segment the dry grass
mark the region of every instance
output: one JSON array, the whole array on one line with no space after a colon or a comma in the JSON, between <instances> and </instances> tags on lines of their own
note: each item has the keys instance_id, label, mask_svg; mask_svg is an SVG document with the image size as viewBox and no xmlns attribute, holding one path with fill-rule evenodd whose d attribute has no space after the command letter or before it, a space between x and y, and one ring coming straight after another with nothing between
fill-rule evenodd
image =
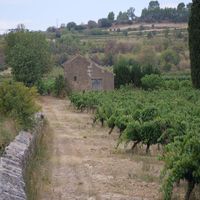
<instances>
[{"instance_id":1,"label":"dry grass","mask_svg":"<svg viewBox=\"0 0 200 200\"><path fill-rule=\"evenodd\" d=\"M1 115L0 120L0 155L2 154L5 148L15 137L17 133L17 131L14 121L10 119L6 118L3 118Z\"/></svg>"},{"instance_id":2,"label":"dry grass","mask_svg":"<svg viewBox=\"0 0 200 200\"><path fill-rule=\"evenodd\" d=\"M38 143L37 145L37 149L33 159L30 162L28 168L27 166L26 179L27 187L26 189L28 200L36 200L41 199L41 191L44 193L48 193L48 188L51 184L50 177L51 172L48 165L47 166L47 162L51 154L51 149L52 149L51 145L52 141L52 132L47 122L46 121L43 130L43 135L41 139Z\"/></svg>"},{"instance_id":3,"label":"dry grass","mask_svg":"<svg viewBox=\"0 0 200 200\"><path fill-rule=\"evenodd\" d=\"M151 24L151 23L137 23L139 24L127 25L116 25L112 27L112 29L116 28L114 29L121 28L119 29L124 30L129 28L133 28L138 29L142 26L149 29L152 29L152 25L153 24L154 24L154 29L157 28L161 29L162 28L176 28L185 29L189 26L188 25L187 23L153 23Z\"/></svg>"},{"instance_id":4,"label":"dry grass","mask_svg":"<svg viewBox=\"0 0 200 200\"><path fill-rule=\"evenodd\" d=\"M1 72L0 71L0 75L5 76L10 76L11 74L11 68L8 68L8 69Z\"/></svg>"}]
</instances>

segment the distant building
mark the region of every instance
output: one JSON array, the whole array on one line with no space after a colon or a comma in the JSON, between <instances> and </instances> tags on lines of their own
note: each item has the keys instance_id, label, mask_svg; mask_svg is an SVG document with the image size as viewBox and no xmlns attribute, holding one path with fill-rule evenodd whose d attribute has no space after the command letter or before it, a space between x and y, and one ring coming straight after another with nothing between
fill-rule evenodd
<instances>
[{"instance_id":1,"label":"distant building","mask_svg":"<svg viewBox=\"0 0 200 200\"><path fill-rule=\"evenodd\" d=\"M68 61L63 64L64 68L64 73L65 79L72 90L73 91L79 91L98 90L108 91L114 89L114 74L103 67L96 64L96 63L89 59L79 55L75 56L75 57Z\"/></svg>"}]
</instances>

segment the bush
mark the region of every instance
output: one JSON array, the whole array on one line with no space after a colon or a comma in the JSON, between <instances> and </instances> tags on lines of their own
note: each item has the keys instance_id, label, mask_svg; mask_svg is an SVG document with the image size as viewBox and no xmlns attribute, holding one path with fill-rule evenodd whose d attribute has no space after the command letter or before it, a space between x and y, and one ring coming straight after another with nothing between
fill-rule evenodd
<instances>
[{"instance_id":1,"label":"bush","mask_svg":"<svg viewBox=\"0 0 200 200\"><path fill-rule=\"evenodd\" d=\"M53 79L43 79L39 81L38 81L36 85L38 90L39 94L44 95L49 95L53 93L54 89L55 80Z\"/></svg>"},{"instance_id":2,"label":"bush","mask_svg":"<svg viewBox=\"0 0 200 200\"><path fill-rule=\"evenodd\" d=\"M66 95L67 91L66 85L65 83L64 76L62 75L57 75L57 77L45 78L38 82L37 85L38 92L42 95L52 95L58 97L64 97Z\"/></svg>"},{"instance_id":3,"label":"bush","mask_svg":"<svg viewBox=\"0 0 200 200\"><path fill-rule=\"evenodd\" d=\"M176 78L175 80L171 80L165 81L165 88L168 89L175 90L179 90L180 88L180 83Z\"/></svg>"},{"instance_id":4,"label":"bush","mask_svg":"<svg viewBox=\"0 0 200 200\"><path fill-rule=\"evenodd\" d=\"M164 80L159 75L155 74L150 74L152 75L146 75L141 79L142 85L143 88L147 90L149 90L158 89L164 86Z\"/></svg>"},{"instance_id":5,"label":"bush","mask_svg":"<svg viewBox=\"0 0 200 200\"><path fill-rule=\"evenodd\" d=\"M58 75L60 76L56 77L54 85L54 92L57 97L64 97L66 92L65 91L65 80L63 75Z\"/></svg>"},{"instance_id":6,"label":"bush","mask_svg":"<svg viewBox=\"0 0 200 200\"><path fill-rule=\"evenodd\" d=\"M164 67L166 67L164 68L168 70L170 69L172 65L178 65L180 61L180 57L178 53L175 51L171 49L166 49L168 50L163 51L161 55L161 62Z\"/></svg>"},{"instance_id":7,"label":"bush","mask_svg":"<svg viewBox=\"0 0 200 200\"><path fill-rule=\"evenodd\" d=\"M25 87L22 83L14 82L4 82L4 83L0 85L0 113L6 116L13 118L17 123L20 127L20 128L27 129L31 128L34 124L34 116L33 116L39 109L40 108L36 105L35 100L37 96L37 92L35 88L31 88Z\"/></svg>"}]
</instances>

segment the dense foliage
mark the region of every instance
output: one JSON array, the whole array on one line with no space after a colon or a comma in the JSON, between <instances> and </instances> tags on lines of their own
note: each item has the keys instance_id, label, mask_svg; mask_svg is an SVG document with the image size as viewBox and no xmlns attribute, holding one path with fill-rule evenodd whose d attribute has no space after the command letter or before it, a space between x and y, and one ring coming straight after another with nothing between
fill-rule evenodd
<instances>
[{"instance_id":1,"label":"dense foliage","mask_svg":"<svg viewBox=\"0 0 200 200\"><path fill-rule=\"evenodd\" d=\"M200 59L200 36L199 38L200 32L200 11L199 13L200 7L200 2L197 0L193 0L193 3L191 9L191 13L189 23L189 46L190 50L191 68L192 80L194 87L199 88L200 88L200 65L199 67Z\"/></svg>"},{"instance_id":2,"label":"dense foliage","mask_svg":"<svg viewBox=\"0 0 200 200\"><path fill-rule=\"evenodd\" d=\"M186 6L184 3L180 3L177 7L178 8L160 8L159 2L157 1L150 1L148 8L143 9L142 12L140 19L140 21L147 22L158 22L165 21L178 23L176 22L187 22L189 16L191 3Z\"/></svg>"},{"instance_id":3,"label":"dense foliage","mask_svg":"<svg viewBox=\"0 0 200 200\"><path fill-rule=\"evenodd\" d=\"M34 113L36 113L39 109L39 107L37 106L35 101L37 96L37 93L35 88L29 88L25 87L22 83L12 82L5 82L0 85L0 112L3 116L7 116L15 120L18 125L19 126L24 129L26 129L31 128L34 124Z\"/></svg>"},{"instance_id":4,"label":"dense foliage","mask_svg":"<svg viewBox=\"0 0 200 200\"><path fill-rule=\"evenodd\" d=\"M57 67L53 69L52 72L47 75L42 79L38 82L37 83L37 87L39 94L44 95L52 95L58 97L65 97L68 92L70 92L65 81L63 74L63 69Z\"/></svg>"},{"instance_id":5,"label":"dense foliage","mask_svg":"<svg viewBox=\"0 0 200 200\"><path fill-rule=\"evenodd\" d=\"M56 76L54 87L54 91L56 96L59 97L64 97L66 93L65 90L65 81L64 76L60 75L57 77Z\"/></svg>"},{"instance_id":6,"label":"dense foliage","mask_svg":"<svg viewBox=\"0 0 200 200\"><path fill-rule=\"evenodd\" d=\"M128 59L121 57L123 58L119 58L117 62L115 63L113 71L115 75L115 87L118 88L123 85L129 84L133 84L134 86L139 87L141 86L141 79L146 75L155 74L159 74L159 70L151 65L152 64L146 65L142 65L136 61L132 59Z\"/></svg>"},{"instance_id":7,"label":"dense foliage","mask_svg":"<svg viewBox=\"0 0 200 200\"><path fill-rule=\"evenodd\" d=\"M200 100L200 95L199 91L193 90L189 84L186 84L187 80L182 81L181 85L178 85L179 81L173 80L168 80L164 82L162 78L161 89L149 91L139 90L131 90L126 87L116 91L110 92L95 92L75 93L70 96L71 101L77 109L83 110L88 109L95 110L94 122L99 121L102 125L106 124L110 128L109 135L115 127L119 129L119 139L116 146L118 146L122 143L127 144L132 143L132 150L140 143L146 146L146 152L150 152L150 147L155 144L160 144L165 146L164 153L162 158L165 162L165 169L163 173L163 181L164 199L169 200L171 197L174 183L182 179L188 181L188 190L186 194L186 197L190 196L191 192L194 187L194 185L199 183L200 179L199 173L200 169L200 160L198 154L200 146L199 144ZM150 75L148 81L151 82L151 78L156 75ZM158 76L155 80L161 81ZM176 85L175 87L169 84Z\"/></svg>"},{"instance_id":8,"label":"dense foliage","mask_svg":"<svg viewBox=\"0 0 200 200\"><path fill-rule=\"evenodd\" d=\"M170 200L172 195L173 186L177 181L178 183L181 179L187 181L188 185L187 191L185 196L185 200L189 200L190 198L191 193L196 185L200 183L200 156L199 152L200 146L200 140L199 127L198 123L199 119L197 118L195 123L193 123L191 128L186 135L177 137L173 143L168 144L166 148L165 149L164 155L162 158L163 161L165 161L165 167L163 173L164 179L163 183L164 199L166 200Z\"/></svg>"},{"instance_id":9,"label":"dense foliage","mask_svg":"<svg viewBox=\"0 0 200 200\"><path fill-rule=\"evenodd\" d=\"M12 68L12 73L14 77L15 80L18 81L22 82L27 86L32 86L38 81L42 78L43 74L47 72L50 66L50 57L48 44L43 34L36 32L30 32L23 30L19 30L21 31L11 32L6 36L6 41L7 45L6 50L6 61L8 65Z\"/></svg>"}]
</instances>

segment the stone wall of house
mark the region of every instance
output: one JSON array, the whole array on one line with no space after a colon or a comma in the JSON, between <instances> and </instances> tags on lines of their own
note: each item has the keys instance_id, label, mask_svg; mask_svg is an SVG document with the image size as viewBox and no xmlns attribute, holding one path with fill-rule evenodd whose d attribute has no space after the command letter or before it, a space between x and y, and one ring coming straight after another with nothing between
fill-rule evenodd
<instances>
[{"instance_id":1,"label":"stone wall of house","mask_svg":"<svg viewBox=\"0 0 200 200\"><path fill-rule=\"evenodd\" d=\"M90 64L85 58L81 57L77 57L77 59L73 59L71 62L67 62L64 64L64 68L65 78L70 87L73 91L77 91L90 90L90 80L88 74L88 67Z\"/></svg>"},{"instance_id":2,"label":"stone wall of house","mask_svg":"<svg viewBox=\"0 0 200 200\"><path fill-rule=\"evenodd\" d=\"M42 113L38 113L36 117L36 125L32 133L23 131L18 134L13 142L11 142L9 146L7 146L2 157L0 159L0 200L25 200L27 199L25 191L26 184L25 183L25 177L26 167L29 161L33 155L34 154L37 142L40 140L42 134L43 120L43 115Z\"/></svg>"},{"instance_id":3,"label":"stone wall of house","mask_svg":"<svg viewBox=\"0 0 200 200\"><path fill-rule=\"evenodd\" d=\"M108 91L110 90L114 90L114 77L113 73L106 70L95 65L95 64L91 65L93 66L92 69L92 78L97 79L102 79L102 90Z\"/></svg>"},{"instance_id":4,"label":"stone wall of house","mask_svg":"<svg viewBox=\"0 0 200 200\"><path fill-rule=\"evenodd\" d=\"M101 79L102 81L102 90L113 90L114 88L114 77L113 73L108 71L104 68L101 66L99 66L95 63L89 59L86 58L82 56L76 56L76 57L69 61L63 64L64 68L65 78L67 83L72 90L73 91L77 91L92 90L92 79Z\"/></svg>"}]
</instances>

